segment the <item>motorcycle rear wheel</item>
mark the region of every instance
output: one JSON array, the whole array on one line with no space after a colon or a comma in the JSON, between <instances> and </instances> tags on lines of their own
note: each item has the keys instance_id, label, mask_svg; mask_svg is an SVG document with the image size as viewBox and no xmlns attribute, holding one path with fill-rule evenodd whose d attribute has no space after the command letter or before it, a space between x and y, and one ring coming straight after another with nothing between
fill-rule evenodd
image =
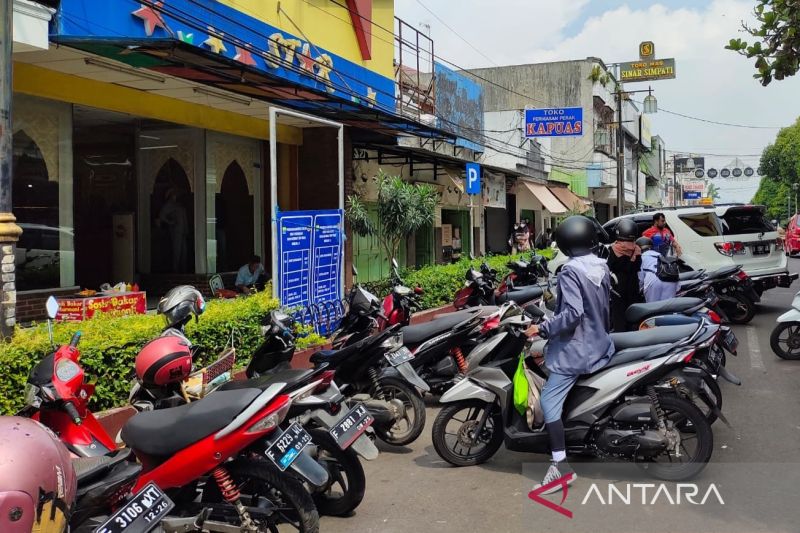
<instances>
[{"instance_id":1,"label":"motorcycle rear wheel","mask_svg":"<svg viewBox=\"0 0 800 533\"><path fill-rule=\"evenodd\" d=\"M774 353L779 357L786 360L800 360L800 322L784 322L777 325L773 330L770 337L770 345Z\"/></svg>"},{"instance_id":2,"label":"motorcycle rear wheel","mask_svg":"<svg viewBox=\"0 0 800 533\"><path fill-rule=\"evenodd\" d=\"M720 305L731 323L736 324L747 324L752 320L756 312L756 304L743 294L733 293L728 296L737 299L736 303L732 302L720 301Z\"/></svg>"},{"instance_id":3,"label":"motorcycle rear wheel","mask_svg":"<svg viewBox=\"0 0 800 533\"><path fill-rule=\"evenodd\" d=\"M358 456L351 448L342 450L330 434L322 429L317 428L309 430L313 444L317 446L316 460L325 465L331 477L330 485L322 492L313 492L312 496L320 514L332 516L347 516L355 510L364 498L366 486L365 474Z\"/></svg>"},{"instance_id":4,"label":"motorcycle rear wheel","mask_svg":"<svg viewBox=\"0 0 800 533\"><path fill-rule=\"evenodd\" d=\"M251 513L251 517L259 522L259 532L277 531L277 524L284 524L302 533L319 533L319 514L311 497L302 484L294 478L282 472L275 466L265 460L246 460L241 459L225 466L241 492L241 500L245 507L256 507L259 496L266 499L274 506L274 510L269 516L261 517Z\"/></svg>"},{"instance_id":5,"label":"motorcycle rear wheel","mask_svg":"<svg viewBox=\"0 0 800 533\"><path fill-rule=\"evenodd\" d=\"M440 412L434 422L432 429L432 440L435 451L442 459L455 466L471 466L484 463L494 455L503 443L503 420L500 412L496 405L477 400L468 400L446 405ZM474 435L469 434L470 426L475 426L482 416L485 409L491 409L483 431L477 440L485 445L481 450L471 454L472 446L466 445L466 440L476 440ZM460 423L455 434L448 432L448 426L450 422ZM456 418L459 414L466 410L466 416L463 421ZM448 442L447 436L456 437L454 441Z\"/></svg>"},{"instance_id":6,"label":"motorcycle rear wheel","mask_svg":"<svg viewBox=\"0 0 800 533\"><path fill-rule=\"evenodd\" d=\"M691 479L698 475L706 466L710 459L714 449L713 433L706 417L692 402L674 395L659 395L659 402L667 422L679 432L681 440L680 446L682 455L678 457L671 451L654 458L652 461L636 463L652 477L668 481L678 481ZM696 440L696 447L694 453L690 453L685 443ZM665 462L655 462L655 458L667 461ZM681 459L680 463L673 459ZM684 460L688 456L688 462Z\"/></svg>"},{"instance_id":7,"label":"motorcycle rear wheel","mask_svg":"<svg viewBox=\"0 0 800 533\"><path fill-rule=\"evenodd\" d=\"M417 439L424 429L426 418L425 402L416 389L406 382L397 378L387 377L378 381L384 397L380 396L374 388L371 393L374 397L386 400L396 399L402 401L404 408L403 417L392 426L388 428L374 424L373 427L377 436L386 443L395 446L404 446L413 442Z\"/></svg>"}]
</instances>

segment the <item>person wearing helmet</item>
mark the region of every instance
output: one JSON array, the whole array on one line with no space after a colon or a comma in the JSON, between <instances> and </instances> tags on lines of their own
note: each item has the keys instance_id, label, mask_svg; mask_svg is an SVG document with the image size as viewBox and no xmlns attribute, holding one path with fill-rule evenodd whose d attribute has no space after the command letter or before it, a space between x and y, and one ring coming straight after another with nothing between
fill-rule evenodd
<instances>
[{"instance_id":1,"label":"person wearing helmet","mask_svg":"<svg viewBox=\"0 0 800 533\"><path fill-rule=\"evenodd\" d=\"M67 530L68 521L76 496L76 475L67 449L51 431L34 420L13 416L2 416L0 420L0 530L4 533L61 533Z\"/></svg>"},{"instance_id":2,"label":"person wearing helmet","mask_svg":"<svg viewBox=\"0 0 800 533\"><path fill-rule=\"evenodd\" d=\"M564 428L561 420L563 405L568 393L581 375L595 372L606 365L614 352L614 345L609 333L609 312L610 274L606 262L592 253L598 246L598 231L593 221L583 216L569 216L555 229L555 239L559 250L570 258L563 266L558 276L556 314L538 326L533 324L526 332L529 336L538 334L547 341L545 361L550 373L541 395L541 403L552 452L552 461L542 482L534 488L539 488L563 477L568 486L577 477L566 461ZM542 494L549 494L561 490L562 484L556 485Z\"/></svg>"},{"instance_id":3,"label":"person wearing helmet","mask_svg":"<svg viewBox=\"0 0 800 533\"><path fill-rule=\"evenodd\" d=\"M657 275L658 261L662 256L655 244L653 240L647 237L642 237L636 241L642 250L642 259L641 268L639 274L639 283L646 302L654 302L674 298L676 295L680 285L679 281L663 281Z\"/></svg>"},{"instance_id":4,"label":"person wearing helmet","mask_svg":"<svg viewBox=\"0 0 800 533\"><path fill-rule=\"evenodd\" d=\"M641 249L634 242L638 233L638 226L631 218L624 218L616 225L616 239L611 248L607 261L610 270L613 275L612 280L611 309L611 323L613 331L620 332L628 330L625 315L627 308L641 299L640 292L639 274L641 265Z\"/></svg>"}]
</instances>

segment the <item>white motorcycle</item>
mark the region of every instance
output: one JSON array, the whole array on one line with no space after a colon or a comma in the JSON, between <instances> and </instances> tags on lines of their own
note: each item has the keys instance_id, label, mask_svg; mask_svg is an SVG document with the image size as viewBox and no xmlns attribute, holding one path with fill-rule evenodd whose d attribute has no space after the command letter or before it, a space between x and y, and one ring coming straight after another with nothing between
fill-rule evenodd
<instances>
[{"instance_id":1,"label":"white motorcycle","mask_svg":"<svg viewBox=\"0 0 800 533\"><path fill-rule=\"evenodd\" d=\"M775 354L783 359L792 360L800 360L800 292L798 292L793 299L791 309L777 318L777 324L770 337L770 345Z\"/></svg>"},{"instance_id":2,"label":"white motorcycle","mask_svg":"<svg viewBox=\"0 0 800 533\"><path fill-rule=\"evenodd\" d=\"M671 374L680 373L695 352L716 342L720 326L703 320L699 324L658 327L642 331L613 334L617 350L608 365L599 371L582 377L569 393L564 406L564 419L567 453L627 459L642 465L653 477L673 481L689 479L699 474L711 458L713 450L713 436L710 425L701 411L680 392L677 379L664 379ZM549 436L544 427L530 427L525 416L519 414L513 404L513 377L518 365L517 351L509 351L484 365L472 360L468 374L440 398L444 406L433 424L432 437L434 447L439 456L456 467L481 464L493 456L504 442L509 450L531 453L549 453ZM520 320L514 335L522 336L530 321ZM546 373L537 365L528 363L529 368L546 380Z\"/></svg>"}]
</instances>

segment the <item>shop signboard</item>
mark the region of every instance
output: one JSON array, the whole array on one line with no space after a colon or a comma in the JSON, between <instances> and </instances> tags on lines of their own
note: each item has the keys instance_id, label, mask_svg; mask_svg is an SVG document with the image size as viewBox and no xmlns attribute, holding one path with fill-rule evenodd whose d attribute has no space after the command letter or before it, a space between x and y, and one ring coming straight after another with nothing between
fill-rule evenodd
<instances>
[{"instance_id":1,"label":"shop signboard","mask_svg":"<svg viewBox=\"0 0 800 533\"><path fill-rule=\"evenodd\" d=\"M327 302L337 302L342 299L343 291L341 276L343 265L343 214L341 210L319 210L317 211L282 211L277 214L278 248L278 271L274 277L281 303L284 307L304 309L312 304L318 306Z\"/></svg>"},{"instance_id":2,"label":"shop signboard","mask_svg":"<svg viewBox=\"0 0 800 533\"><path fill-rule=\"evenodd\" d=\"M90 297L58 298L59 309L55 319L59 321L80 321L91 318L98 314L102 314L106 316L124 316L146 313L146 292L125 292L123 293L108 293Z\"/></svg>"},{"instance_id":3,"label":"shop signboard","mask_svg":"<svg viewBox=\"0 0 800 533\"><path fill-rule=\"evenodd\" d=\"M702 193L705 189L705 182L701 180L685 180L683 183L683 191L691 191L698 192Z\"/></svg>"},{"instance_id":4,"label":"shop signboard","mask_svg":"<svg viewBox=\"0 0 800 533\"><path fill-rule=\"evenodd\" d=\"M619 67L620 71L620 80L623 82L632 82L645 81L675 78L675 58L657 59L655 56L655 44L651 41L644 41L639 44L639 61L622 62Z\"/></svg>"},{"instance_id":5,"label":"shop signboard","mask_svg":"<svg viewBox=\"0 0 800 533\"><path fill-rule=\"evenodd\" d=\"M581 136L583 133L583 109L580 107L569 107L565 108L525 109L525 122L524 127L525 137L552 137Z\"/></svg>"},{"instance_id":6,"label":"shop signboard","mask_svg":"<svg viewBox=\"0 0 800 533\"><path fill-rule=\"evenodd\" d=\"M697 200L701 198L702 194L702 192L698 191L690 191L684 190L683 194L683 198L686 200Z\"/></svg>"},{"instance_id":7,"label":"shop signboard","mask_svg":"<svg viewBox=\"0 0 800 533\"><path fill-rule=\"evenodd\" d=\"M479 143L469 139L480 139L484 126L483 87L471 77L453 70L435 61L434 66L435 82L434 86L435 96L434 101L438 127L457 136L455 144L477 152L483 152L483 146Z\"/></svg>"},{"instance_id":8,"label":"shop signboard","mask_svg":"<svg viewBox=\"0 0 800 533\"><path fill-rule=\"evenodd\" d=\"M481 166L477 163L466 163L466 190L467 194L472 195L480 194L481 190Z\"/></svg>"},{"instance_id":9,"label":"shop signboard","mask_svg":"<svg viewBox=\"0 0 800 533\"><path fill-rule=\"evenodd\" d=\"M505 177L501 174L495 174L485 171L483 173L483 184L482 188L483 194L483 207L505 209L506 207L506 189L507 183Z\"/></svg>"},{"instance_id":10,"label":"shop signboard","mask_svg":"<svg viewBox=\"0 0 800 533\"><path fill-rule=\"evenodd\" d=\"M297 85L336 97L358 107L378 108L395 111L395 83L393 79L325 48L321 43L306 39L306 32L280 29L254 15L256 8L239 8L217 1L177 0L141 3L137 0L121 0L101 2L94 0L61 0L58 21L54 33L54 40L98 53L106 53L114 59L168 74L175 74L200 83L221 80L203 69L178 66L163 54L144 56L135 53L135 48L161 45L172 41L169 48L182 50L182 59L195 47L204 61L215 56L240 65L242 69L252 69L288 83L287 88ZM132 52L127 55L117 53L120 46ZM275 92L280 102L281 86L276 84Z\"/></svg>"}]
</instances>

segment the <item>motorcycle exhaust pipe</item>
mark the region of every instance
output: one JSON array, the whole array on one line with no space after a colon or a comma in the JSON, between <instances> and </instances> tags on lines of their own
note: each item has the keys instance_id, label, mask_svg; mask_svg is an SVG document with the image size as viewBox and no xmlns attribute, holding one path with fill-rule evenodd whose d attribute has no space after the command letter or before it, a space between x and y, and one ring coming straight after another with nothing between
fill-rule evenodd
<instances>
[{"instance_id":1,"label":"motorcycle exhaust pipe","mask_svg":"<svg viewBox=\"0 0 800 533\"><path fill-rule=\"evenodd\" d=\"M741 379L736 376L728 370L724 366L720 366L718 372L718 376L723 378L727 381L735 385L739 386L742 384Z\"/></svg>"}]
</instances>

